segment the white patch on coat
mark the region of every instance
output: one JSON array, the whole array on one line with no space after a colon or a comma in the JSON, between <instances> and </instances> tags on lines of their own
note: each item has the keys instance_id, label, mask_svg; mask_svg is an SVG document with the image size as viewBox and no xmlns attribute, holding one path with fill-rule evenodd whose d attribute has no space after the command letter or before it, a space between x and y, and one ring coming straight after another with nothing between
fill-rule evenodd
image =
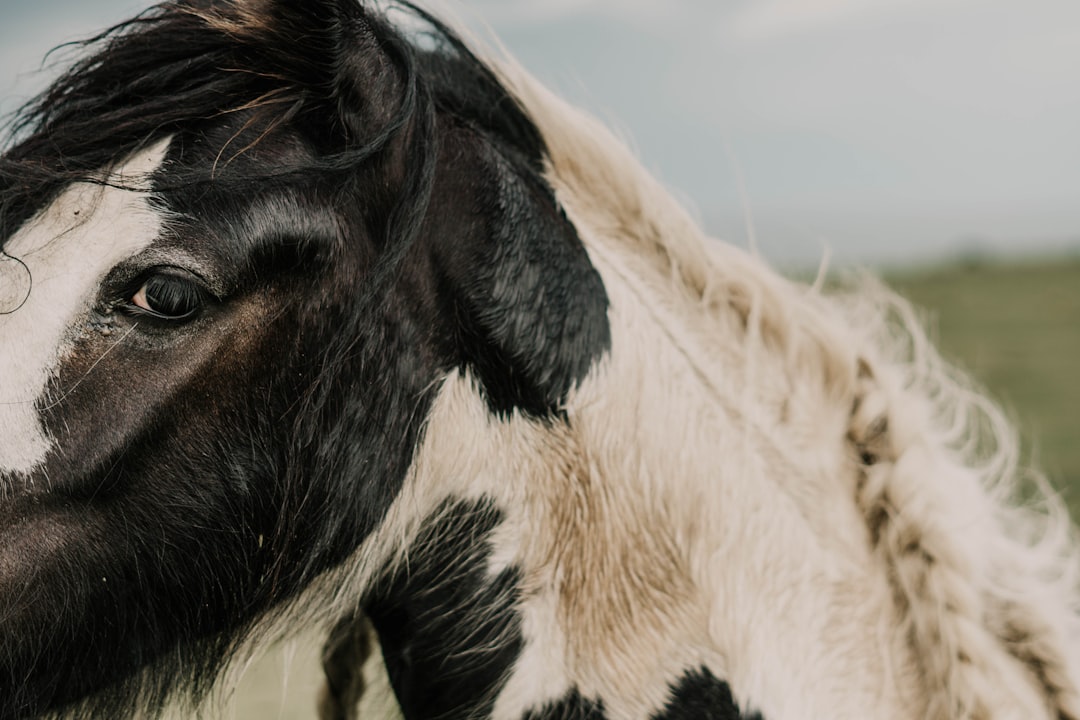
<instances>
[{"instance_id":1,"label":"white patch on coat","mask_svg":"<svg viewBox=\"0 0 1080 720\"><path fill-rule=\"evenodd\" d=\"M46 456L53 442L45 432L36 407L52 374L64 354L73 331L84 318L103 278L113 267L148 247L160 234L164 218L149 205L145 179L163 163L168 146L167 139L132 156L109 176L112 186L76 182L26 224L4 245L5 254L20 261L5 260L0 280L15 283L13 288L0 289L0 300L8 314L0 315L0 472L29 474Z\"/></svg>"}]
</instances>

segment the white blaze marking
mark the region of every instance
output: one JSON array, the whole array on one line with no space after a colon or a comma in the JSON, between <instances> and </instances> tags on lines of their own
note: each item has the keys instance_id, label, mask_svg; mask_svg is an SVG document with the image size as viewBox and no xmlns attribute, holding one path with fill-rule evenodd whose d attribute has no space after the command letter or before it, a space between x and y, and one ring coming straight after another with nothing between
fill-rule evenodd
<instances>
[{"instance_id":1,"label":"white blaze marking","mask_svg":"<svg viewBox=\"0 0 1080 720\"><path fill-rule=\"evenodd\" d=\"M151 209L145 192L81 183L70 186L51 204L23 226L3 250L26 266L7 258L0 266L0 312L9 312L0 316L0 472L30 473L44 459L51 445L35 406L64 351L74 328L97 294L99 283L114 266L144 249L159 236L163 222L161 214ZM145 178L162 164L169 144L167 139L129 158L110 179L131 188L145 186Z\"/></svg>"}]
</instances>

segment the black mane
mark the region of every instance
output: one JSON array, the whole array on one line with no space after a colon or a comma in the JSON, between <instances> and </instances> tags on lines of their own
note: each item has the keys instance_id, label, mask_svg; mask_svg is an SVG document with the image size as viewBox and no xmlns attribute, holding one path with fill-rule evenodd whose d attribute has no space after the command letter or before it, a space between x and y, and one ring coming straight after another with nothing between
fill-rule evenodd
<instances>
[{"instance_id":1,"label":"black mane","mask_svg":"<svg viewBox=\"0 0 1080 720\"><path fill-rule=\"evenodd\" d=\"M251 112L247 125L271 129L281 124L335 113L324 79L333 68L319 67L333 39L304 37L300 18L274 18L273 24L256 25L240 3L217 0L173 0L158 5L79 44L82 56L47 89L12 115L0 163L0 245L71 181L97 181L100 171L164 137L233 113ZM334 143L311 164L276 168L272 173L319 180L349 171L383 151L394 137L413 130L409 167L423 166L433 144L423 131L435 112L446 113L480 129L539 173L545 150L540 132L486 64L476 57L450 28L412 3L402 2L394 9L421 18L427 28L407 35L395 28L384 15L356 5L351 17L335 19L345 34L351 23L365 22L393 61L401 82L401 96L392 101L397 112L364 129L339 127L345 143ZM413 214L423 215L422 197L431 178L413 178L411 197L401 199ZM248 150L250 146L223 147L223 162Z\"/></svg>"}]
</instances>

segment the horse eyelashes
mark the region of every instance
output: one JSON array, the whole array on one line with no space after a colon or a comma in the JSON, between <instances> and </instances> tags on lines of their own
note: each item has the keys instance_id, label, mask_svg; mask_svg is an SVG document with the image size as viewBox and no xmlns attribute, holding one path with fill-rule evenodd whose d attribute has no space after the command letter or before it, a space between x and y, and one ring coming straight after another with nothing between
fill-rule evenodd
<instances>
[{"instance_id":1,"label":"horse eyelashes","mask_svg":"<svg viewBox=\"0 0 1080 720\"><path fill-rule=\"evenodd\" d=\"M174 272L159 272L148 277L132 299L132 305L142 311L156 317L169 320L184 320L193 317L204 303L204 292L195 281L181 276Z\"/></svg>"}]
</instances>

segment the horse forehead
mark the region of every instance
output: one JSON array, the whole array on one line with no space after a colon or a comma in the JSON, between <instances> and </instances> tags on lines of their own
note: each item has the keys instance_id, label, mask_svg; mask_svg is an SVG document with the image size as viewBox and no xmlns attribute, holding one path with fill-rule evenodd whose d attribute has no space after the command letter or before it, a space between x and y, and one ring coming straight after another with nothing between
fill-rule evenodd
<instances>
[{"instance_id":1,"label":"horse forehead","mask_svg":"<svg viewBox=\"0 0 1080 720\"><path fill-rule=\"evenodd\" d=\"M29 473L43 461L52 444L44 431L37 408L48 382L94 297L103 278L113 267L148 247L161 233L164 217L148 203L150 175L162 165L168 146L167 139L131 156L108 176L108 184L75 183L23 226L4 246L4 259L0 269L0 360L0 473Z\"/></svg>"}]
</instances>

